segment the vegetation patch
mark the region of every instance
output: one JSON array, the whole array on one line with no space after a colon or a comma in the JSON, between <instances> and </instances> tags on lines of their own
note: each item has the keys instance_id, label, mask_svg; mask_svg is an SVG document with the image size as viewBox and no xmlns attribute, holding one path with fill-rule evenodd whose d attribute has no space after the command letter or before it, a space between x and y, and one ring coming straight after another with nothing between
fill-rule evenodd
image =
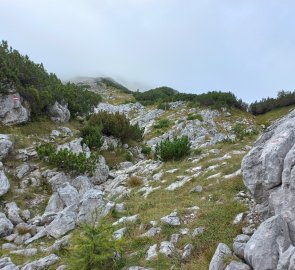
<instances>
[{"instance_id":1,"label":"vegetation patch","mask_svg":"<svg viewBox=\"0 0 295 270\"><path fill-rule=\"evenodd\" d=\"M92 153L88 159L85 153L81 153L77 154L72 152L67 149L62 149L56 152L56 147L51 144L42 144L36 148L37 153L40 159L45 161L52 165L53 165L63 170L79 174L80 173L87 173L92 174L94 171L99 158L97 153Z\"/></svg>"},{"instance_id":2,"label":"vegetation patch","mask_svg":"<svg viewBox=\"0 0 295 270\"><path fill-rule=\"evenodd\" d=\"M201 114L190 114L187 116L187 120L198 120L202 122L204 120Z\"/></svg>"},{"instance_id":3,"label":"vegetation patch","mask_svg":"<svg viewBox=\"0 0 295 270\"><path fill-rule=\"evenodd\" d=\"M124 142L131 140L137 141L141 141L143 138L143 134L144 130L139 127L138 124L132 126L129 121L125 115L118 113L113 114L105 112L101 112L93 115L89 118L88 125L94 127L99 127L104 135L109 136L113 136L120 139Z\"/></svg>"},{"instance_id":4,"label":"vegetation patch","mask_svg":"<svg viewBox=\"0 0 295 270\"><path fill-rule=\"evenodd\" d=\"M190 149L191 145L189 141L188 137L184 136L178 139L176 138L172 140L167 140L163 141L158 144L157 145L155 149L155 155L164 161L173 160L178 160L190 154Z\"/></svg>"},{"instance_id":5,"label":"vegetation patch","mask_svg":"<svg viewBox=\"0 0 295 270\"><path fill-rule=\"evenodd\" d=\"M100 222L98 226L96 226L93 224L87 224L83 225L81 229L75 232L71 240L71 244L67 254L68 269L73 270L98 270L121 269L122 266L120 256L122 256L123 248L123 240L114 240L113 237L114 227L104 222Z\"/></svg>"},{"instance_id":6,"label":"vegetation patch","mask_svg":"<svg viewBox=\"0 0 295 270\"><path fill-rule=\"evenodd\" d=\"M11 48L5 40L0 45L0 93L7 94L11 88L16 88L24 100L25 100L30 104L32 116L46 114L48 107L57 101L61 103L67 103L72 116L88 114L101 100L101 96L87 90L83 87L71 83L63 84L61 81L55 74L47 72L42 64L37 64L30 60L27 55L22 55L16 50Z\"/></svg>"}]
</instances>

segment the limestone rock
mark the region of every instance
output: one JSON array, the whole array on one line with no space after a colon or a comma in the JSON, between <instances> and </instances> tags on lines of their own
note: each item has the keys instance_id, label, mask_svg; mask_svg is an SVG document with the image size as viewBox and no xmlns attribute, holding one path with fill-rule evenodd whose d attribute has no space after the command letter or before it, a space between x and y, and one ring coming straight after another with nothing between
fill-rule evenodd
<instances>
[{"instance_id":1,"label":"limestone rock","mask_svg":"<svg viewBox=\"0 0 295 270\"><path fill-rule=\"evenodd\" d=\"M73 206L73 205L66 208L61 212L58 215L46 228L47 233L51 236L57 239L61 237L67 233L75 228L77 215L76 210L76 206Z\"/></svg>"},{"instance_id":2,"label":"limestone rock","mask_svg":"<svg viewBox=\"0 0 295 270\"><path fill-rule=\"evenodd\" d=\"M91 189L84 193L82 200L80 202L79 207L79 211L77 221L78 223L87 222L91 222L96 221L100 217L101 211L105 204L105 202L103 198L103 194L101 190L95 189Z\"/></svg>"},{"instance_id":3,"label":"limestone rock","mask_svg":"<svg viewBox=\"0 0 295 270\"><path fill-rule=\"evenodd\" d=\"M172 256L173 252L174 252L175 248L174 244L168 241L163 241L162 243L161 241L160 248L159 252L167 256L168 257Z\"/></svg>"},{"instance_id":4,"label":"limestone rock","mask_svg":"<svg viewBox=\"0 0 295 270\"><path fill-rule=\"evenodd\" d=\"M70 117L70 112L67 107L67 105L62 105L56 101L52 106L51 105L48 111L50 117L52 121L56 122L61 123L69 121Z\"/></svg>"},{"instance_id":5,"label":"limestone rock","mask_svg":"<svg viewBox=\"0 0 295 270\"><path fill-rule=\"evenodd\" d=\"M9 219L8 220L5 214L0 212L0 237L3 237L8 235L12 233L14 225L13 227L13 225Z\"/></svg>"},{"instance_id":6,"label":"limestone rock","mask_svg":"<svg viewBox=\"0 0 295 270\"><path fill-rule=\"evenodd\" d=\"M245 246L244 255L246 262L253 267L254 270L261 270L276 269L278 264L280 251L283 252L288 249L291 243L289 235L288 226L284 219L280 216L275 216L268 219L262 223Z\"/></svg>"},{"instance_id":7,"label":"limestone rock","mask_svg":"<svg viewBox=\"0 0 295 270\"><path fill-rule=\"evenodd\" d=\"M0 94L0 123L1 123L5 125L13 125L27 122L29 120L30 112L28 108L28 106L20 96L18 92L14 89L10 92L12 93L4 94Z\"/></svg>"},{"instance_id":8,"label":"limestone rock","mask_svg":"<svg viewBox=\"0 0 295 270\"><path fill-rule=\"evenodd\" d=\"M147 252L146 260L152 260L157 258L157 244L153 244L155 245L150 246Z\"/></svg>"},{"instance_id":9,"label":"limestone rock","mask_svg":"<svg viewBox=\"0 0 295 270\"><path fill-rule=\"evenodd\" d=\"M5 134L0 134L0 161L5 158L8 154L13 144L11 141L9 136Z\"/></svg>"},{"instance_id":10,"label":"limestone rock","mask_svg":"<svg viewBox=\"0 0 295 270\"><path fill-rule=\"evenodd\" d=\"M9 202L11 203L7 203L6 206L8 217L14 225L17 225L18 223L22 223L23 221L20 216L20 210L16 204L15 202Z\"/></svg>"},{"instance_id":11,"label":"limestone rock","mask_svg":"<svg viewBox=\"0 0 295 270\"><path fill-rule=\"evenodd\" d=\"M225 269L226 270L251 270L251 267L244 263L236 261L232 261Z\"/></svg>"},{"instance_id":12,"label":"limestone rock","mask_svg":"<svg viewBox=\"0 0 295 270\"><path fill-rule=\"evenodd\" d=\"M19 266L18 268L15 264L13 264L10 258L8 257L2 257L4 258L0 258L0 269L5 270L19 270Z\"/></svg>"},{"instance_id":13,"label":"limestone rock","mask_svg":"<svg viewBox=\"0 0 295 270\"><path fill-rule=\"evenodd\" d=\"M172 213L167 216L161 218L161 221L172 226L179 226L181 224L180 221L179 217L177 216L177 212L174 212Z\"/></svg>"},{"instance_id":14,"label":"limestone rock","mask_svg":"<svg viewBox=\"0 0 295 270\"><path fill-rule=\"evenodd\" d=\"M225 244L221 243L220 243L217 248L213 256L209 266L209 270L224 270L226 266L225 262L226 258L232 255L230 248Z\"/></svg>"},{"instance_id":15,"label":"limestone rock","mask_svg":"<svg viewBox=\"0 0 295 270\"><path fill-rule=\"evenodd\" d=\"M251 238L247 235L241 234L243 235L239 235L234 239L233 248L234 254L238 257L242 259L244 259L244 250L246 246L246 244L249 240Z\"/></svg>"},{"instance_id":16,"label":"limestone rock","mask_svg":"<svg viewBox=\"0 0 295 270\"><path fill-rule=\"evenodd\" d=\"M121 239L124 235L125 231L126 233L127 228L125 227L123 228L122 228L118 230L117 230L113 233L113 237L116 241L117 240Z\"/></svg>"},{"instance_id":17,"label":"limestone rock","mask_svg":"<svg viewBox=\"0 0 295 270\"><path fill-rule=\"evenodd\" d=\"M46 269L50 266L54 264L59 261L59 257L54 254L52 254L48 256L32 262L27 264L20 269L23 270L41 270Z\"/></svg>"},{"instance_id":18,"label":"limestone rock","mask_svg":"<svg viewBox=\"0 0 295 270\"><path fill-rule=\"evenodd\" d=\"M108 178L109 172L109 168L106 164L105 160L103 156L100 156L97 164L92 178L91 179L91 180L94 185L98 185L104 183Z\"/></svg>"},{"instance_id":19,"label":"limestone rock","mask_svg":"<svg viewBox=\"0 0 295 270\"><path fill-rule=\"evenodd\" d=\"M10 187L10 184L8 179L3 170L4 169L1 169L3 167L1 162L0 160L0 197L7 193Z\"/></svg>"},{"instance_id":20,"label":"limestone rock","mask_svg":"<svg viewBox=\"0 0 295 270\"><path fill-rule=\"evenodd\" d=\"M193 250L193 246L192 244L189 244L185 245L181 258L183 260L185 260L189 258L190 257Z\"/></svg>"}]
</instances>

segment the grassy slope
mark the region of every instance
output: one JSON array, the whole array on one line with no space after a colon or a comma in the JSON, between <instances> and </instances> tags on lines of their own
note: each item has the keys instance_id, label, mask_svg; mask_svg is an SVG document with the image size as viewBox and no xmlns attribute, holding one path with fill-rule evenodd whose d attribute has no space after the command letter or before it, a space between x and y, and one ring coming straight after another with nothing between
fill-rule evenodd
<instances>
[{"instance_id":1,"label":"grassy slope","mask_svg":"<svg viewBox=\"0 0 295 270\"><path fill-rule=\"evenodd\" d=\"M127 215L139 214L141 223L146 225L142 228L138 224L128 225L129 229L125 239L127 244L125 250L127 254L138 252L136 256L125 258L125 265L137 265L153 267L155 269L169 269L173 265L178 269L208 269L209 262L218 243L223 242L231 245L233 237L240 233L241 227L233 225L232 221L236 214L246 210L245 206L235 201L234 196L240 191L245 189L241 176L225 181L220 177L213 179L206 179L211 175L219 172L223 175L236 171L240 166L242 155L235 155L224 165L214 171L202 174L198 178L175 191L166 191L165 187L176 180L176 175L186 175L186 169L200 165L204 168L214 164L208 161L216 156L211 154L195 165L186 159L180 162L166 162L162 168L163 171L175 168L180 169L173 175L165 173L162 179L166 181L165 183L153 182L152 187L161 185L162 189L152 192L145 201L137 191L138 187L134 189L131 195L126 201ZM190 243L194 245L193 256L183 264L176 255L170 260L163 256L159 256L157 260L150 262L145 261L146 251L150 245L169 239L172 233L179 233L179 228L176 229L168 226L163 226L161 234L153 238L139 238L138 236L146 231L148 222L152 220L158 220L176 209L182 218L187 214L186 208L196 206L200 208L195 218L185 226L191 230L197 227L205 227L205 233L192 239L188 236L183 237L176 247L182 249L185 244ZM16 149L31 146L32 141L38 141L38 137L48 136L52 130L59 126L46 119L42 118L37 121L14 127L8 127L0 126L0 133L6 133L13 134ZM37 195L49 196L48 186L43 184L40 188L31 190L30 194L18 194L11 192L1 198L0 205L6 200L15 200L22 209L26 208L31 197ZM292 107L283 108L255 117L234 111L232 119L240 117L250 117L256 120L259 125L266 121L270 122L286 114ZM250 145L254 142L255 136L234 144L217 144L214 149L220 149L219 157L233 150L241 150L246 144ZM13 262L20 264L35 259L12 255ZM65 125L77 132L81 126L79 122L73 121ZM190 193L191 189L197 185L202 185L204 189L202 193ZM108 218L110 222L117 220L122 214L113 212ZM18 182L12 175L8 174L14 189L18 186ZM7 166L15 166L12 155L5 161ZM35 211L41 213L46 204L47 200L45 200ZM63 250L57 254L62 256L61 264L67 255ZM43 242L52 243L51 239L42 239ZM32 246L39 246L39 240ZM2 251L3 255L8 252ZM169 116L168 112L165 117Z\"/></svg>"}]
</instances>

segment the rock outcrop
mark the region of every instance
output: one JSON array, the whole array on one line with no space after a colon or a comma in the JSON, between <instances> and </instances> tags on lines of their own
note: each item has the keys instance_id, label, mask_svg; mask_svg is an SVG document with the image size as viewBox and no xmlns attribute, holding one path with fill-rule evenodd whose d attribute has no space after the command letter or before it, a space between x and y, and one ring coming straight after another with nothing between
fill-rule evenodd
<instances>
[{"instance_id":1,"label":"rock outcrop","mask_svg":"<svg viewBox=\"0 0 295 270\"><path fill-rule=\"evenodd\" d=\"M8 135L4 134L0 134L0 161L5 158L8 154L13 144L10 139Z\"/></svg>"},{"instance_id":2,"label":"rock outcrop","mask_svg":"<svg viewBox=\"0 0 295 270\"><path fill-rule=\"evenodd\" d=\"M66 105L62 105L56 101L49 109L48 112L50 117L52 121L56 122L61 123L69 121L70 117L70 112L68 109L67 103Z\"/></svg>"},{"instance_id":3,"label":"rock outcrop","mask_svg":"<svg viewBox=\"0 0 295 270\"><path fill-rule=\"evenodd\" d=\"M16 90L12 87L8 89L7 93L0 93L0 123L4 124L5 125L13 125L23 123L28 121L29 120L30 112L29 107L22 98Z\"/></svg>"},{"instance_id":4,"label":"rock outcrop","mask_svg":"<svg viewBox=\"0 0 295 270\"><path fill-rule=\"evenodd\" d=\"M257 230L244 247L244 258L249 265L255 270L286 269L295 269L295 247L295 184L295 109L286 116L272 124L260 138L256 142L253 149L245 156L242 162L242 170L245 184L255 199L258 204L256 210L262 215L264 220ZM238 255L242 256L242 252Z\"/></svg>"}]
</instances>

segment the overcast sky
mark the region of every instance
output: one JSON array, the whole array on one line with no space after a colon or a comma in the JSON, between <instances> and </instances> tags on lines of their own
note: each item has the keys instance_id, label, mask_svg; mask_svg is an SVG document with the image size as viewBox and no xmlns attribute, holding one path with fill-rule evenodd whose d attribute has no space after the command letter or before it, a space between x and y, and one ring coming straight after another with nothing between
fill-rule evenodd
<instances>
[{"instance_id":1,"label":"overcast sky","mask_svg":"<svg viewBox=\"0 0 295 270\"><path fill-rule=\"evenodd\" d=\"M184 92L200 93L212 90L231 91L248 102L268 96L275 96L280 89L295 91L295 0L289 0L82 0L0 0L0 39L7 40L12 47L27 55L36 62L42 62L47 70L56 73L61 79L68 79L77 76L108 76L127 84L133 88L147 89L165 85Z\"/></svg>"}]
</instances>

